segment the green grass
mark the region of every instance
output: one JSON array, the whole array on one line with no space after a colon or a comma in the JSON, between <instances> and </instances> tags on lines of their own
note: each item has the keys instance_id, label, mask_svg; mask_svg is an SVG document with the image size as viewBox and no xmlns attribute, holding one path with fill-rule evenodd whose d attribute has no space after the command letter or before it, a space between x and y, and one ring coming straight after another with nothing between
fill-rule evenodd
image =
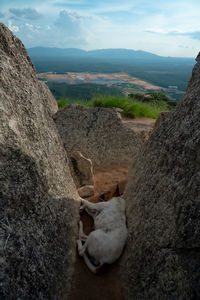
<instances>
[{"instance_id":1,"label":"green grass","mask_svg":"<svg viewBox=\"0 0 200 300\"><path fill-rule=\"evenodd\" d=\"M57 101L59 109L61 109L65 107L66 105L71 104L79 104L83 106L90 107L91 105L91 101L76 100L72 100L69 98L62 98L58 100Z\"/></svg>"},{"instance_id":2,"label":"green grass","mask_svg":"<svg viewBox=\"0 0 200 300\"><path fill-rule=\"evenodd\" d=\"M153 118L157 118L160 113L160 112L168 110L168 108L167 104L161 101L157 102L147 103L145 103L138 101L133 100L128 98L115 96L103 96L92 100L92 106L95 107L118 107L122 109L123 109L124 113L123 114L128 117L134 118L139 117Z\"/></svg>"},{"instance_id":3,"label":"green grass","mask_svg":"<svg viewBox=\"0 0 200 300\"><path fill-rule=\"evenodd\" d=\"M109 108L116 107L123 109L123 115L132 118L140 117L151 118L156 119L160 113L160 112L169 110L168 104L162 101L153 101L149 103L138 101L134 99L118 96L100 96L95 98L94 98L90 101L87 102L83 101L73 101L69 99L62 99L58 101L59 108L63 108L66 105L71 103L75 103L86 106L87 107L105 107Z\"/></svg>"}]
</instances>

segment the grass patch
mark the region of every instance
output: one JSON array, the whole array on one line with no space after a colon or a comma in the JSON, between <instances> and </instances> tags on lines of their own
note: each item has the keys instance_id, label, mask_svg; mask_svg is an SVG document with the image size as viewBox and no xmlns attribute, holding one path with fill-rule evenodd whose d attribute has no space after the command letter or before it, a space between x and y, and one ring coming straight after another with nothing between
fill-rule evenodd
<instances>
[{"instance_id":1,"label":"grass patch","mask_svg":"<svg viewBox=\"0 0 200 300\"><path fill-rule=\"evenodd\" d=\"M90 101L75 101L68 99L60 99L58 102L59 109L64 107L68 104L76 103L87 107L105 107L110 108L114 107L117 108L117 107L122 109L123 111L123 115L132 118L140 117L156 119L160 113L160 112L169 110L169 107L166 102L160 101L152 101L147 103L145 102L138 101L135 99L118 96L101 96L94 98Z\"/></svg>"},{"instance_id":2,"label":"grass patch","mask_svg":"<svg viewBox=\"0 0 200 300\"><path fill-rule=\"evenodd\" d=\"M159 101L155 101L150 103L146 103L138 101L128 98L116 96L103 96L94 99L91 101L92 107L117 107L123 109L124 113L123 114L128 117L134 118L138 117L153 118L153 119L157 118L160 113L160 112L169 110L168 106L165 102Z\"/></svg>"},{"instance_id":3,"label":"grass patch","mask_svg":"<svg viewBox=\"0 0 200 300\"><path fill-rule=\"evenodd\" d=\"M91 105L91 101L76 100L72 100L69 98L62 98L58 100L57 99L57 103L60 110L61 109L65 107L66 105L71 104L79 104L83 106L90 107Z\"/></svg>"}]
</instances>

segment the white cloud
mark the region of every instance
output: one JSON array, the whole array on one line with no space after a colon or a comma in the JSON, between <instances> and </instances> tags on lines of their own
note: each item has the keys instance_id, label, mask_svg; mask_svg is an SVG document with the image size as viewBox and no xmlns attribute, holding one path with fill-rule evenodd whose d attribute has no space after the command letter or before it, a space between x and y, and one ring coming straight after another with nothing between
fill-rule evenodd
<instances>
[{"instance_id":1,"label":"white cloud","mask_svg":"<svg viewBox=\"0 0 200 300\"><path fill-rule=\"evenodd\" d=\"M36 9L30 8L18 9L20 8L10 8L9 11L15 16L19 18L23 18L32 20L36 20L41 18L42 16L42 15L38 13Z\"/></svg>"},{"instance_id":2,"label":"white cloud","mask_svg":"<svg viewBox=\"0 0 200 300\"><path fill-rule=\"evenodd\" d=\"M35 32L39 32L38 28L39 30L40 28L40 26L36 25L34 25L26 23L26 27L31 31Z\"/></svg>"},{"instance_id":3,"label":"white cloud","mask_svg":"<svg viewBox=\"0 0 200 300\"><path fill-rule=\"evenodd\" d=\"M19 32L19 27L14 25L13 25L11 20L8 20L8 28L13 32Z\"/></svg>"},{"instance_id":4,"label":"white cloud","mask_svg":"<svg viewBox=\"0 0 200 300\"><path fill-rule=\"evenodd\" d=\"M89 39L92 37L87 26L88 19L72 11L68 10L61 10L57 19L53 23L40 25L32 23L26 23L20 25L20 32L18 35L22 40L26 47L42 46L53 47L70 48L72 47L83 48L87 47Z\"/></svg>"},{"instance_id":5,"label":"white cloud","mask_svg":"<svg viewBox=\"0 0 200 300\"><path fill-rule=\"evenodd\" d=\"M141 49L162 55L189 56L194 56L199 49L200 31L200 5L199 0L169 0L166 2L159 2L156 0L127 0L123 2L120 0L62 0L36 0L29 2L22 0L15 0L16 8L14 8L14 0L10 1L2 0L1 7L4 17L1 21L7 24L9 19L9 28L15 32L21 38L25 45L29 47L36 46L76 47L85 49L112 48L120 48ZM31 7L27 8L27 2ZM178 47L182 45L185 47Z\"/></svg>"},{"instance_id":6,"label":"white cloud","mask_svg":"<svg viewBox=\"0 0 200 300\"><path fill-rule=\"evenodd\" d=\"M84 18L80 15L74 12L67 10L61 10L59 16L54 25L53 28L57 37L60 37L60 43L68 45L71 45L68 47L78 47L83 46L87 44L87 38L89 33L87 28L85 27L84 22Z\"/></svg>"}]
</instances>

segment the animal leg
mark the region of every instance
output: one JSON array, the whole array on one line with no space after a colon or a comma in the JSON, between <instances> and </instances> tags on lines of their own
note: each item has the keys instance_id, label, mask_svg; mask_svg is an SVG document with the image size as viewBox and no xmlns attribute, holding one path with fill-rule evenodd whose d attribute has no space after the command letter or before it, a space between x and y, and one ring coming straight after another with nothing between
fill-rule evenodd
<instances>
[{"instance_id":1,"label":"animal leg","mask_svg":"<svg viewBox=\"0 0 200 300\"><path fill-rule=\"evenodd\" d=\"M85 207L86 212L92 217L93 217L97 214L98 210L92 209L88 209L88 207Z\"/></svg>"},{"instance_id":2,"label":"animal leg","mask_svg":"<svg viewBox=\"0 0 200 300\"><path fill-rule=\"evenodd\" d=\"M90 271L95 274L99 271L102 266L103 265L95 266L93 265L86 254L85 252L83 255L83 257L85 262Z\"/></svg>"},{"instance_id":3,"label":"animal leg","mask_svg":"<svg viewBox=\"0 0 200 300\"><path fill-rule=\"evenodd\" d=\"M93 203L88 201L84 199L82 199L81 202L82 202L82 206L80 208L81 212L84 208L90 216L94 217L98 211L102 210L105 206L107 204L105 204L106 202Z\"/></svg>"},{"instance_id":4,"label":"animal leg","mask_svg":"<svg viewBox=\"0 0 200 300\"><path fill-rule=\"evenodd\" d=\"M86 241L88 237L83 231L83 225L82 221L79 221L79 240L84 241Z\"/></svg>"},{"instance_id":5,"label":"animal leg","mask_svg":"<svg viewBox=\"0 0 200 300\"><path fill-rule=\"evenodd\" d=\"M83 246L81 240L77 240L78 252L81 251Z\"/></svg>"},{"instance_id":6,"label":"animal leg","mask_svg":"<svg viewBox=\"0 0 200 300\"><path fill-rule=\"evenodd\" d=\"M83 255L87 247L87 239L86 241L84 245L83 246L81 240L77 240L78 251L80 256L84 256Z\"/></svg>"}]
</instances>

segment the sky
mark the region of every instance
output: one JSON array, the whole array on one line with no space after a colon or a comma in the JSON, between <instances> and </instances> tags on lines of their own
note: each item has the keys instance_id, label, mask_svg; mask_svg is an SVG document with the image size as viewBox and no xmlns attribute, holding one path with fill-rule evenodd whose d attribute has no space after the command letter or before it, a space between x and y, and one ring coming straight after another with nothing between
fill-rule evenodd
<instances>
[{"instance_id":1,"label":"sky","mask_svg":"<svg viewBox=\"0 0 200 300\"><path fill-rule=\"evenodd\" d=\"M196 57L200 49L200 0L167 0L163 1L157 0L55 0L0 0L0 22L4 23L15 35L21 39L26 48L38 46L48 47L69 48L80 48L86 50L113 48L123 48L137 50L142 50L164 56L185 57Z\"/></svg>"}]
</instances>

